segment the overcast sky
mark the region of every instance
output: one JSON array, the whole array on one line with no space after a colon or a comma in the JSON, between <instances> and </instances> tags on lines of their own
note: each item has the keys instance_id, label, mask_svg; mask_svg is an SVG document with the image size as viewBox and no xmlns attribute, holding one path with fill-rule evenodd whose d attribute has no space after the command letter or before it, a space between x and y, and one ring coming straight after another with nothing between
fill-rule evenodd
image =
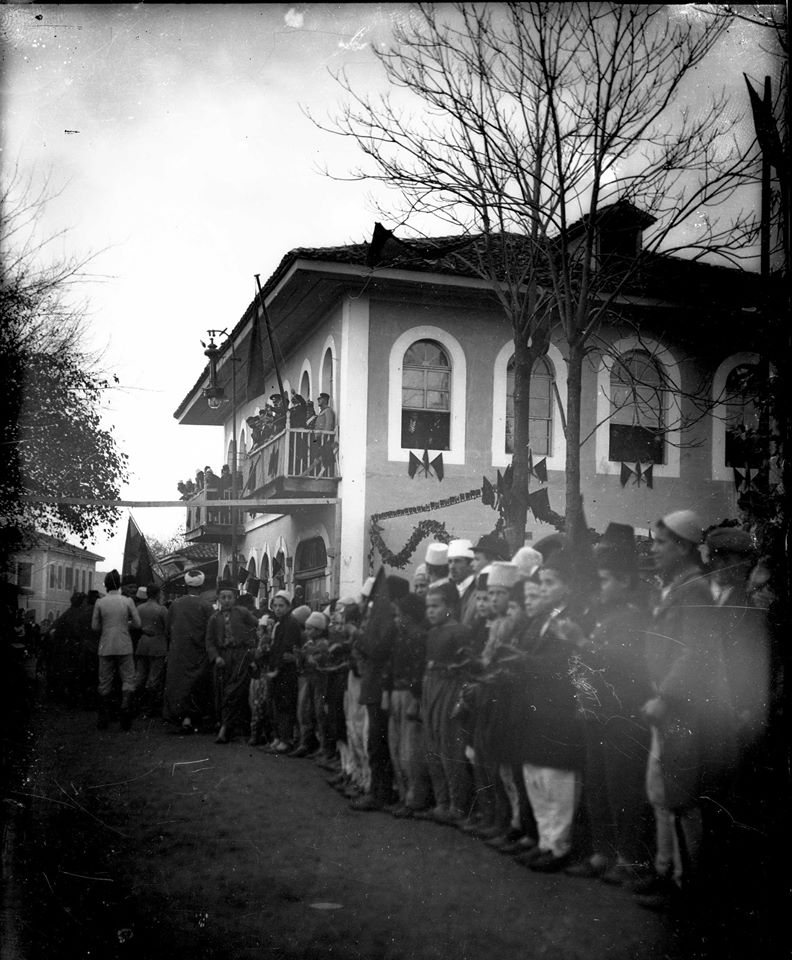
<instances>
[{"instance_id":1,"label":"overcast sky","mask_svg":"<svg viewBox=\"0 0 792 960\"><path fill-rule=\"evenodd\" d=\"M119 376L122 386L107 397L107 415L131 461L131 479L121 496L135 500L177 499L176 484L207 462L219 469L223 454L220 428L179 427L171 415L203 367L201 340L208 327L231 329L254 294L254 273L268 278L285 252L296 246L338 245L368 239L376 217L369 185L331 181L319 172L325 163L342 173L361 159L351 143L317 130L300 108L324 118L342 96L329 73L346 66L355 80L373 90L381 84L379 69L368 45L387 41L395 20L409 16L409 4L309 4L298 5L21 5L0 7L3 40L2 157L6 171L12 163L38 179L50 174L59 196L48 205L41 223L42 235L69 228L62 247L64 255L98 253L90 269L102 279L85 286L93 346L104 351L103 367ZM758 78L765 73L765 57L751 28L732 29L697 82L700 93L726 84L744 104L743 71ZM143 532L165 540L184 522L184 510L134 510ZM126 517L112 539L99 538L88 546L106 557L100 568L121 567Z\"/></svg>"}]
</instances>

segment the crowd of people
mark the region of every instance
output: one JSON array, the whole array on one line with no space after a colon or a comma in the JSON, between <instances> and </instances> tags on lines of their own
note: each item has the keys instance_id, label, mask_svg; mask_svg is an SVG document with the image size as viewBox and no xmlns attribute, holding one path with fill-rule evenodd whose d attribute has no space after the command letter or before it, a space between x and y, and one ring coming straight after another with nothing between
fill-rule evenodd
<instances>
[{"instance_id":1,"label":"crowd of people","mask_svg":"<svg viewBox=\"0 0 792 960\"><path fill-rule=\"evenodd\" d=\"M107 726L114 681L121 689L121 726L128 729L136 712L166 719L179 733L210 732L221 745L239 737L277 756L312 759L357 813L376 811L453 826L537 873L558 872L622 886L647 907L678 910L751 859L768 791L766 758L780 676L773 652L773 568L757 554L750 534L733 525L704 530L696 514L682 509L663 518L653 529L650 565L640 559L632 527L611 523L589 555L573 549L559 533L513 554L498 535L431 543L412 580L381 572L352 595L316 611L279 589L264 610L229 582L219 582L215 604L207 599L200 570L184 573L187 594L162 607L156 587L144 588L145 600L125 595L115 570L106 579L107 594L92 606L100 728ZM50 631L58 638L71 636L88 618L79 605L73 617L65 613Z\"/></svg>"},{"instance_id":2,"label":"crowd of people","mask_svg":"<svg viewBox=\"0 0 792 960\"><path fill-rule=\"evenodd\" d=\"M232 475L230 465L224 463L218 476L209 465L196 471L194 480L180 481L176 485L182 500L188 500L200 493L205 493L208 499L223 499L230 495L232 484ZM243 481L241 473L237 472L237 488L241 491Z\"/></svg>"}]
</instances>

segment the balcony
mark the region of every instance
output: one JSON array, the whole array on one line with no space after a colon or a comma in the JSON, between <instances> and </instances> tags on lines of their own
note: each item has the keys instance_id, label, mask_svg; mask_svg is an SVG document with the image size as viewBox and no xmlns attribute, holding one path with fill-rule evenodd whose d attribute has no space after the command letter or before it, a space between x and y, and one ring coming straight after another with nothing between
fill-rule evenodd
<instances>
[{"instance_id":1,"label":"balcony","mask_svg":"<svg viewBox=\"0 0 792 960\"><path fill-rule=\"evenodd\" d=\"M217 506L190 506L191 501L204 501L207 497L206 490L200 490L186 501L187 511L184 538L188 543L230 543L234 537L239 539L245 536L241 509L222 506L222 499L218 498ZM230 494L226 494L224 499L230 499Z\"/></svg>"},{"instance_id":2,"label":"balcony","mask_svg":"<svg viewBox=\"0 0 792 960\"><path fill-rule=\"evenodd\" d=\"M245 481L243 497L257 500L268 499L292 499L324 497L336 497L339 478L336 465L335 432L293 428L288 428L249 451L243 467ZM280 506L275 513L289 512Z\"/></svg>"}]
</instances>

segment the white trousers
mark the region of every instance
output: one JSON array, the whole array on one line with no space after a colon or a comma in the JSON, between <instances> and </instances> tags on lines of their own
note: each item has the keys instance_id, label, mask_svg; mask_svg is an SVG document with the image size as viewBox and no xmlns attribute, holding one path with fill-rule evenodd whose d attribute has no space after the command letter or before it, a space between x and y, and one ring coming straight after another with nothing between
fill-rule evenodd
<instances>
[{"instance_id":1,"label":"white trousers","mask_svg":"<svg viewBox=\"0 0 792 960\"><path fill-rule=\"evenodd\" d=\"M538 831L538 845L541 850L552 852L554 856L562 856L570 852L572 827L580 790L580 780L575 771L535 766L531 764L523 764L522 772L527 794L532 808Z\"/></svg>"}]
</instances>

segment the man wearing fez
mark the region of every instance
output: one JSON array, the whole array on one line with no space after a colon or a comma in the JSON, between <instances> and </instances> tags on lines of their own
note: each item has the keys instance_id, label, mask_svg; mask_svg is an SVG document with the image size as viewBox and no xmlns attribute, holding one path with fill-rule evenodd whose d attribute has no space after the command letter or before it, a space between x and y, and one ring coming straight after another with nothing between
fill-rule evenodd
<instances>
[{"instance_id":1,"label":"man wearing fez","mask_svg":"<svg viewBox=\"0 0 792 960\"><path fill-rule=\"evenodd\" d=\"M431 542L427 548L425 558L426 572L428 576L429 586L437 585L448 580L448 545L438 542Z\"/></svg>"},{"instance_id":2,"label":"man wearing fez","mask_svg":"<svg viewBox=\"0 0 792 960\"><path fill-rule=\"evenodd\" d=\"M201 594L205 579L203 572L197 569L185 571L184 579L188 594L175 599L168 609L166 628L168 646L164 714L165 718L180 725L185 734L195 730L195 725L208 711L210 702L208 685L209 667L205 644L206 629L213 607Z\"/></svg>"},{"instance_id":3,"label":"man wearing fez","mask_svg":"<svg viewBox=\"0 0 792 960\"><path fill-rule=\"evenodd\" d=\"M657 847L655 861L657 877L638 889L640 903L651 908L671 908L702 893L702 845L705 830L703 797L716 786L718 775L729 760L733 728L725 666L712 615L712 593L701 567L699 548L704 537L701 522L692 510L679 510L664 517L655 524L653 554L663 586L647 639L647 666L654 693L641 710L652 731L647 773L647 792L655 813Z\"/></svg>"},{"instance_id":4,"label":"man wearing fez","mask_svg":"<svg viewBox=\"0 0 792 960\"><path fill-rule=\"evenodd\" d=\"M475 576L474 561L475 557L471 541L466 539L451 540L448 546L449 578L457 588L459 599L459 621L469 627L476 615L475 598Z\"/></svg>"},{"instance_id":5,"label":"man wearing fez","mask_svg":"<svg viewBox=\"0 0 792 960\"><path fill-rule=\"evenodd\" d=\"M215 743L226 744L234 735L242 730L248 697L252 656L256 641L257 618L246 607L236 604L237 590L230 581L219 581L218 589L219 610L212 615L208 623L206 633L206 649L208 658L215 668L215 677L218 693L220 727Z\"/></svg>"}]
</instances>

